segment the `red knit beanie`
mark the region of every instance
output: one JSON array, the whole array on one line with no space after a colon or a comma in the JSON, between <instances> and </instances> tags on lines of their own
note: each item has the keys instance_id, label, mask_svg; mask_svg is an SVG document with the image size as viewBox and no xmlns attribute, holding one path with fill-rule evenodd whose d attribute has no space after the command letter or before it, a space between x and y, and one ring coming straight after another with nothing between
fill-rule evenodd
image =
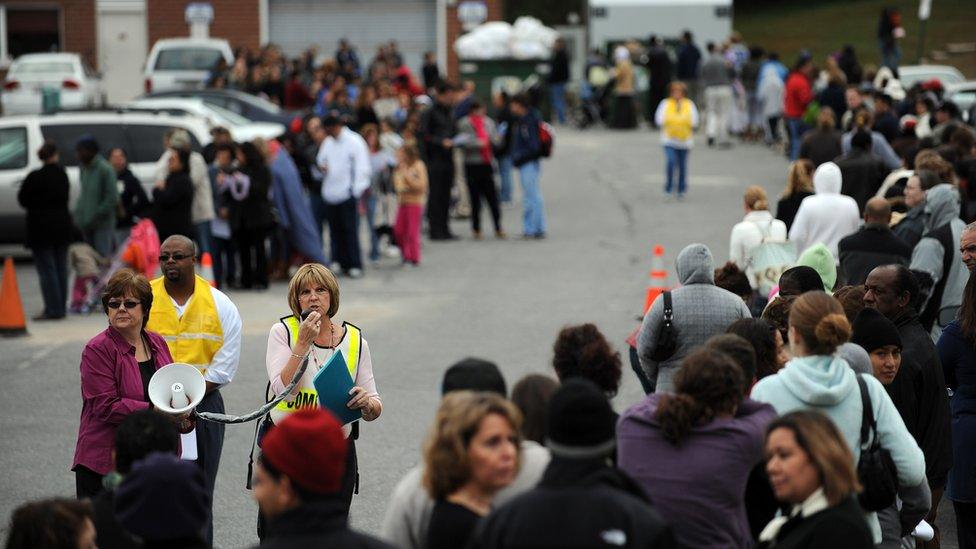
<instances>
[{"instance_id":1,"label":"red knit beanie","mask_svg":"<svg viewBox=\"0 0 976 549\"><path fill-rule=\"evenodd\" d=\"M294 411L268 432L262 441L262 455L274 468L286 475L298 486L311 492L323 494L337 493L340 489L347 456L348 444L343 434L341 425L332 413L320 408Z\"/></svg>"}]
</instances>

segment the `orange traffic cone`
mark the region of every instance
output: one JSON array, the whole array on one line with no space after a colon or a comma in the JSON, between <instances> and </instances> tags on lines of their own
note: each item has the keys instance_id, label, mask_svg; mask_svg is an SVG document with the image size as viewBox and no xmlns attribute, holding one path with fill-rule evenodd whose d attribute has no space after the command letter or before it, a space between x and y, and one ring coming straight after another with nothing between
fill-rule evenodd
<instances>
[{"instance_id":1,"label":"orange traffic cone","mask_svg":"<svg viewBox=\"0 0 976 549\"><path fill-rule=\"evenodd\" d=\"M653 250L652 267L649 274L649 284L647 288L643 312L645 316L656 298L664 292L668 290L668 274L663 262L664 248L660 245L656 245Z\"/></svg>"},{"instance_id":2,"label":"orange traffic cone","mask_svg":"<svg viewBox=\"0 0 976 549\"><path fill-rule=\"evenodd\" d=\"M200 275L209 282L212 287L217 287L217 283L214 274L212 258L209 252L204 252L201 257L201 270Z\"/></svg>"},{"instance_id":3,"label":"orange traffic cone","mask_svg":"<svg viewBox=\"0 0 976 549\"><path fill-rule=\"evenodd\" d=\"M21 301L12 257L5 258L2 282L2 288L0 288L0 335L7 336L27 335L25 318Z\"/></svg>"}]
</instances>

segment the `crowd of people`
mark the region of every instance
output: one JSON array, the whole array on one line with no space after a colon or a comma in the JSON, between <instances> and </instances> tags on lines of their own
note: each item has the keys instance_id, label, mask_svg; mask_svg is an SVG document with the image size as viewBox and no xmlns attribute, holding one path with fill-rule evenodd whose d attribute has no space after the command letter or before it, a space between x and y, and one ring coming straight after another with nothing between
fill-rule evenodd
<instances>
[{"instance_id":1,"label":"crowd of people","mask_svg":"<svg viewBox=\"0 0 976 549\"><path fill-rule=\"evenodd\" d=\"M156 272L155 248L171 234L192 237L201 252L212 257L215 284L223 288L263 290L274 280L287 280L289 271L308 260L330 266L335 272L354 278L363 277L366 261L378 266L384 256L401 259L404 265L419 266L425 222L430 241L457 240L448 223L452 217L470 218L472 239L482 239L482 205L487 206L496 239L509 237L502 223L502 205L512 203L515 171L522 189L524 239L543 239L546 235L545 209L540 183L542 158L551 153L551 135L542 129L542 118L527 95L498 93L490 106L476 97L472 83L455 84L441 77L431 55L424 70L425 86L418 85L393 44L384 46L366 69L360 67L355 51L342 44L335 57L315 65L312 51L289 63L273 45L254 55L241 50L233 67L214 69L210 84L258 93L306 114L277 139L235 143L226 127L212 129L212 142L195 151L192 137L183 129L167 132L150 194L127 167L127 151L118 148L103 152L95 139L85 135L75 146L81 166L80 197L69 212L66 174L55 145L47 142L37 153L44 166L29 175L19 192L19 201L27 212L27 244L36 255L45 308L34 320L60 319L66 316L69 255L76 282L71 301L71 312L86 312L97 307L97 282L104 279L116 258L152 277ZM139 240L139 261L133 260L129 244L143 235L150 223L159 239ZM287 70L288 84L276 83Z\"/></svg>"},{"instance_id":2,"label":"crowd of people","mask_svg":"<svg viewBox=\"0 0 976 549\"><path fill-rule=\"evenodd\" d=\"M727 144L729 102L760 95L767 78L780 80L792 164L774 216L764 188L750 185L743 194L744 219L730 231L730 261L718 267L707 244L688 244L676 258L677 286L654 301L631 340L630 366L647 394L618 415L611 405L624 373L622 358L594 324L566 325L552 346L552 376L531 374L509 387L495 363L467 357L444 371L439 402L417 465L400 479L389 498L379 539L349 530L348 512L358 484L357 437L384 412L368 344L358 325L339 320L339 276L363 276L359 217L367 217L370 261L383 256L382 237L395 244L405 264L419 265L424 211L430 241L456 239L449 226L456 172L463 170L474 238L482 239L480 205L487 202L496 238L505 238L500 204L511 200L510 172L519 169L526 239L547 234L538 167L546 152L538 115L526 96L496 96L494 119L468 86L456 86L425 69L425 87L416 86L392 43L364 71L348 43L321 66L310 53L289 64L272 48L214 72L211 84L255 91L316 110L278 140L237 144L217 130L211 147L194 152L184 131L170 132L151 198L125 170L125 151L113 149L105 160L90 137L76 146L82 165L82 196L74 212L67 211L67 180L51 143L37 152L45 164L20 190L41 275L46 319L65 316L67 240L51 239L55 221L71 230L91 261L116 256L148 220L158 236L156 253L122 253L135 269L115 270L98 295L109 326L87 343L81 358L82 411L74 462L78 502L56 499L24 504L12 515L7 547L123 547L211 547L212 497L223 444L223 424L157 411L148 389L154 372L175 361L198 367L207 385L198 411L223 413L221 389L233 380L240 358L241 316L220 287L265 289L274 277L288 279L285 314L269 329L266 396L280 399L256 430L258 454L252 477L261 547L316 545L418 548L493 547L939 547L939 502L951 500L960 548L976 548L976 261L976 230L966 190L976 176L974 135L931 81L898 95L897 67L879 69L867 93L852 49L828 60L827 81L842 92L843 107L832 110L826 88L820 94L817 129L806 132L796 109L813 95L813 60L801 54L792 73L735 37L724 47L715 46L689 82L655 81L654 123L662 128L668 174L665 193L682 198L687 188L687 154L699 116L692 97L704 94L710 143ZM315 375L335 362L349 374L348 401L327 403L315 384ZM750 100L760 114L741 130L775 140L775 117ZM40 184L64 190L64 204L38 206ZM213 256L217 288L197 272L196 261L205 253ZM755 88L738 90L754 62ZM906 106L917 114L896 118Z\"/></svg>"}]
</instances>

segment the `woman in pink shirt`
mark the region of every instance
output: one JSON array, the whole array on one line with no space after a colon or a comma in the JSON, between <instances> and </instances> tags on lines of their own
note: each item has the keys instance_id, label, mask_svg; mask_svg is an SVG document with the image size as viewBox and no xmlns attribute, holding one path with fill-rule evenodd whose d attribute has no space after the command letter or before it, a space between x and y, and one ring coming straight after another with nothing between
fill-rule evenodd
<instances>
[{"instance_id":1,"label":"woman in pink shirt","mask_svg":"<svg viewBox=\"0 0 976 549\"><path fill-rule=\"evenodd\" d=\"M145 277L129 269L121 269L109 279L102 297L103 309L108 317L109 327L90 340L83 351L80 366L83 403L75 455L72 468L76 476L77 498L92 498L102 491L102 479L114 469L113 456L115 430L128 414L151 407L148 396L149 381L155 371L173 361L165 340L158 334L145 330L153 298L150 285Z\"/></svg>"}]
</instances>

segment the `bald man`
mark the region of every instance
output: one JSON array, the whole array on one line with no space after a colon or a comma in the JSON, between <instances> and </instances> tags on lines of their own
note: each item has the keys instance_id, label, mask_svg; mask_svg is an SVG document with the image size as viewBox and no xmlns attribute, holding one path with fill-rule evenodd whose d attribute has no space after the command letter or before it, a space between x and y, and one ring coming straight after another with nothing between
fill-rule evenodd
<instances>
[{"instance_id":1,"label":"bald man","mask_svg":"<svg viewBox=\"0 0 976 549\"><path fill-rule=\"evenodd\" d=\"M860 230L841 239L838 245L840 268L838 272L838 283L845 285L859 285L863 284L871 270L878 266L891 264L908 265L911 258L912 248L890 230L891 210L889 203L885 199L876 197L868 200L864 210L864 224Z\"/></svg>"},{"instance_id":2,"label":"bald man","mask_svg":"<svg viewBox=\"0 0 976 549\"><path fill-rule=\"evenodd\" d=\"M242 321L237 308L227 296L215 288L205 279L195 274L196 249L193 241L183 235L172 235L161 244L159 261L163 276L151 282L153 301L146 329L162 335L167 342L174 361L193 365L201 371L206 382L206 395L196 409L202 411L223 413L225 408L219 388L231 382L238 368L240 358ZM224 424L199 421L194 430L182 437L181 445L183 459L196 461L206 473L211 502L223 444ZM212 541L212 511L208 520L208 539Z\"/></svg>"}]
</instances>

